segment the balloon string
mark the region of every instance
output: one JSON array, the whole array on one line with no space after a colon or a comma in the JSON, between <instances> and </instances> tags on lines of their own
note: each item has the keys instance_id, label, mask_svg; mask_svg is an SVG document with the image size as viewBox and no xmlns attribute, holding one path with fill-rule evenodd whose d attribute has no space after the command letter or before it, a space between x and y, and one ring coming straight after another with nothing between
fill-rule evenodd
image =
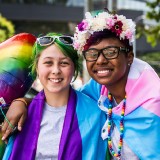
<instances>
[{"instance_id":1,"label":"balloon string","mask_svg":"<svg viewBox=\"0 0 160 160\"><path fill-rule=\"evenodd\" d=\"M0 109L6 121L13 130L14 128L14 127L9 121L4 113L2 109L2 105L1 104Z\"/></svg>"}]
</instances>

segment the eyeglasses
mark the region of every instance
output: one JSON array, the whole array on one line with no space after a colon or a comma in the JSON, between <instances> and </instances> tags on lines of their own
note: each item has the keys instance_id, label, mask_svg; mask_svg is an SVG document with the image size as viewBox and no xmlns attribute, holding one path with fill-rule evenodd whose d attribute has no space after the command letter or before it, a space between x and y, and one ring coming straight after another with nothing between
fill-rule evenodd
<instances>
[{"instance_id":1,"label":"eyeglasses","mask_svg":"<svg viewBox=\"0 0 160 160\"><path fill-rule=\"evenodd\" d=\"M126 52L129 52L129 49L128 48L113 46L109 46L100 50L93 48L91 48L85 51L83 51L84 59L85 57L86 61L92 62L97 60L101 53L102 53L102 54L107 60L114 59L118 57L120 51L128 53Z\"/></svg>"},{"instance_id":2,"label":"eyeglasses","mask_svg":"<svg viewBox=\"0 0 160 160\"><path fill-rule=\"evenodd\" d=\"M37 43L42 46L47 46L52 44L52 42L53 44L56 39L62 43L66 45L72 45L73 43L73 37L69 36L44 36L37 38Z\"/></svg>"}]
</instances>

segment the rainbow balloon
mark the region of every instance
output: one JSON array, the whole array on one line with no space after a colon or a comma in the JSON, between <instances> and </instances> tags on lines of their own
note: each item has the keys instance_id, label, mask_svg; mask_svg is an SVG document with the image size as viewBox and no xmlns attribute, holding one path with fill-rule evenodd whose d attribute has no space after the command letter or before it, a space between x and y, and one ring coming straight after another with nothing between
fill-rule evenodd
<instances>
[{"instance_id":1,"label":"rainbow balloon","mask_svg":"<svg viewBox=\"0 0 160 160\"><path fill-rule=\"evenodd\" d=\"M13 99L24 96L25 94L31 86L33 81L31 75L29 75L30 71L29 67L31 63L32 49L34 43L36 39L37 38L33 35L29 33L21 33L12 37L5 41L0 44L0 96L1 100L4 99L5 103L10 104Z\"/></svg>"},{"instance_id":2,"label":"rainbow balloon","mask_svg":"<svg viewBox=\"0 0 160 160\"><path fill-rule=\"evenodd\" d=\"M12 37L5 41L0 44L0 106L1 108L3 103L7 105L11 103L14 99L24 96L31 86L33 82L32 78L30 74L30 69L29 67L31 63L32 49L33 45L37 38L33 35L28 33L21 33ZM5 144L4 143L1 139L2 136L0 131L0 159L2 159L3 153L5 148ZM2 122L4 118L0 110L0 123Z\"/></svg>"}]
</instances>

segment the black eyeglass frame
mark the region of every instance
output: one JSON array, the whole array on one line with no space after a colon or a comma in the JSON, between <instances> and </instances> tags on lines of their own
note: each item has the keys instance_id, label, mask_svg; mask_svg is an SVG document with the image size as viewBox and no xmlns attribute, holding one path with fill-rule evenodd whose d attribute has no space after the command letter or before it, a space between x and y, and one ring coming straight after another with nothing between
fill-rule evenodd
<instances>
[{"instance_id":1,"label":"black eyeglass frame","mask_svg":"<svg viewBox=\"0 0 160 160\"><path fill-rule=\"evenodd\" d=\"M115 46L109 46L107 47L106 47L102 49L99 50L94 48L91 48L85 51L82 51L84 57L86 61L90 62L97 61L97 60L101 53L105 58L106 59L108 60L115 59L119 56L120 51L122 51L126 53L128 53L130 50L128 48ZM118 49L117 55L114 57L110 58L106 58L104 52L103 54L103 50L108 49L109 48L113 48ZM97 55L96 59L92 60L87 60L86 56L86 52L90 50L94 50L98 51L98 55Z\"/></svg>"},{"instance_id":2,"label":"black eyeglass frame","mask_svg":"<svg viewBox=\"0 0 160 160\"><path fill-rule=\"evenodd\" d=\"M69 46L73 45L73 41L73 37L69 36L43 36L39 37L38 37L36 41L36 43L37 43L41 46L48 46L52 44L53 44L56 39L62 43L66 45L70 45ZM45 38L50 38L51 40L49 43L43 44L41 42L42 37L44 39ZM72 43L64 43L64 41L60 40L63 38L70 38L72 42Z\"/></svg>"}]
</instances>

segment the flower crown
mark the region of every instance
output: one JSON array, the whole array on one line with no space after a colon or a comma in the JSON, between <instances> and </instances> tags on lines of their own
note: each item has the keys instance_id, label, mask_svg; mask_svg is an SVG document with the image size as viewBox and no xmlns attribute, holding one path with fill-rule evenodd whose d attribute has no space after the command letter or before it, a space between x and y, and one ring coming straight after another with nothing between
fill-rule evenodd
<instances>
[{"instance_id":1,"label":"flower crown","mask_svg":"<svg viewBox=\"0 0 160 160\"><path fill-rule=\"evenodd\" d=\"M94 32L102 31L105 29L109 30L112 32L116 33L117 36L122 40L126 39L129 40L129 43L131 46L134 40L135 28L135 23L130 19L126 19L126 17L122 15L112 14L111 14L107 12L101 12L96 15L97 16L92 16L90 12L87 12L85 15L86 19L83 19L81 23L77 25L75 34L74 35L74 43L73 45L76 50L80 53L84 50L84 46L86 45L87 41Z\"/></svg>"}]
</instances>

